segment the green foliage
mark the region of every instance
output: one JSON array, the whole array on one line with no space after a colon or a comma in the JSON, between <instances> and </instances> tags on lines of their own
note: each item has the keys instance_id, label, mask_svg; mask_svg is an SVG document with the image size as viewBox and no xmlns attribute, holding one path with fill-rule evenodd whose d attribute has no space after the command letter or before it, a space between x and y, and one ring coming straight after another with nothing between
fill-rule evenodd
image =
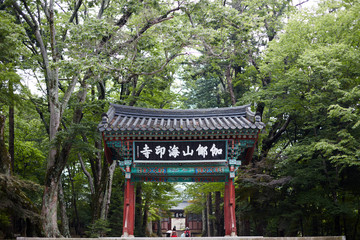
<instances>
[{"instance_id":1,"label":"green foliage","mask_svg":"<svg viewBox=\"0 0 360 240\"><path fill-rule=\"evenodd\" d=\"M152 211L161 209L163 211L168 211L171 207L176 205L179 201L178 197L177 196L178 194L175 188L175 184L173 183L165 183L151 182L147 182L143 184L143 191L142 193L144 206L146 205L147 208Z\"/></svg>"},{"instance_id":2,"label":"green foliage","mask_svg":"<svg viewBox=\"0 0 360 240\"><path fill-rule=\"evenodd\" d=\"M258 96L265 101L271 110L270 115L286 114L295 120L297 126L304 126L305 134L309 137L307 131L314 130L314 137L318 140L317 150L323 150L326 158L332 155L331 160L339 164L358 164L356 149L360 146L354 139L359 139L359 130L355 127L359 117L358 97L359 73L358 63L359 51L354 47L357 43L349 39L356 39L356 32L347 32L348 28L359 28L353 20L359 17L357 11L360 5L356 4L350 8L346 3L342 10L341 5L337 6L338 10L330 13L320 15L300 14L295 16L289 23L284 34L280 36L278 41L271 43L262 68L264 75L271 73L273 83L267 88L259 91ZM327 5L318 11L327 11ZM339 21L343 24L333 24Z\"/></svg>"},{"instance_id":3,"label":"green foliage","mask_svg":"<svg viewBox=\"0 0 360 240\"><path fill-rule=\"evenodd\" d=\"M263 149L270 149L268 153L260 152L257 174L239 176L238 181L245 189L240 188L238 196L245 195L239 198L239 208L245 219L252 222L249 230L266 235L282 235L286 236L305 235L343 235L342 226L350 229L346 236L350 239L357 239L359 226L353 222L357 217L357 191L346 179L353 179L352 174L359 174L359 142L360 134L357 123L359 119L359 64L358 35L360 27L358 22L360 5L356 2L329 2L322 3L317 12L299 12L290 18L284 30L274 41L270 42L260 66L260 80L267 79L267 84L259 85L256 90L246 93L245 99L264 104L263 121L268 122L268 137L263 136ZM270 148L266 143L283 126L286 121L290 122L281 136Z\"/></svg>"},{"instance_id":4,"label":"green foliage","mask_svg":"<svg viewBox=\"0 0 360 240\"><path fill-rule=\"evenodd\" d=\"M13 16L9 14L4 11L0 11L0 111L3 112L4 105L8 105L20 99L18 97L14 96L13 92L17 90L21 90L20 78L16 72L16 68L20 63L20 59L22 55L26 56L26 52L22 44L22 40L24 39L24 31L22 27L16 24ZM12 88L12 92L9 92L10 84Z\"/></svg>"},{"instance_id":5,"label":"green foliage","mask_svg":"<svg viewBox=\"0 0 360 240\"><path fill-rule=\"evenodd\" d=\"M9 217L6 213L1 211L0 214L0 222L1 230L4 231L5 229L6 228L10 226L11 224Z\"/></svg>"},{"instance_id":6,"label":"green foliage","mask_svg":"<svg viewBox=\"0 0 360 240\"><path fill-rule=\"evenodd\" d=\"M222 193L224 192L224 183L192 183L186 185L186 189L184 194L184 198L189 200L192 204L186 207L185 209L185 213L187 214L191 213L198 214L202 214L203 209L206 205L206 198L207 194L219 191Z\"/></svg>"},{"instance_id":7,"label":"green foliage","mask_svg":"<svg viewBox=\"0 0 360 240\"><path fill-rule=\"evenodd\" d=\"M0 11L0 53L1 51L0 61L2 64L6 64L10 62L17 61L19 60L19 58L23 53L22 51L24 50L21 42L24 38L24 31L22 27L15 23L15 18L9 14L4 11Z\"/></svg>"},{"instance_id":8,"label":"green foliage","mask_svg":"<svg viewBox=\"0 0 360 240\"><path fill-rule=\"evenodd\" d=\"M223 91L223 87L221 82L221 78L211 66L207 67L204 67L204 69L201 68L194 72L189 68L185 69L189 72L184 72L183 77L187 89L192 89L185 92L184 95L185 98L184 105L188 107L195 108L206 108L219 107L226 106L229 100L222 92Z\"/></svg>"},{"instance_id":9,"label":"green foliage","mask_svg":"<svg viewBox=\"0 0 360 240\"><path fill-rule=\"evenodd\" d=\"M192 21L192 25L195 31L195 38L200 42L196 44L199 56L189 60L183 79L187 83L185 87L192 90L186 93L188 99L187 106L196 107L207 107L228 106L232 104L230 100L231 94L230 88L233 87L235 97L239 99L247 92L251 91L258 80L257 75L259 72L258 66L260 61L260 53L267 44L268 41L272 41L283 24L282 19L290 10L289 1L268 1L259 0L255 1L237 1L225 2L217 1L211 2L205 1L197 3L189 10L188 14ZM205 104L209 101L209 105Z\"/></svg>"}]
</instances>

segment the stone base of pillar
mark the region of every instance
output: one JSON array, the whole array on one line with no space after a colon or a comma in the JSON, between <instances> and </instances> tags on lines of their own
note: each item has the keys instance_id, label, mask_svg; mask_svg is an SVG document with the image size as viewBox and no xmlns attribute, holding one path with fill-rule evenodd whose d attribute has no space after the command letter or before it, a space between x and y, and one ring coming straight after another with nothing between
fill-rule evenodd
<instances>
[{"instance_id":1,"label":"stone base of pillar","mask_svg":"<svg viewBox=\"0 0 360 240\"><path fill-rule=\"evenodd\" d=\"M134 238L134 235L128 235L128 233L124 232L126 233L122 233L124 234L120 237L123 238Z\"/></svg>"}]
</instances>

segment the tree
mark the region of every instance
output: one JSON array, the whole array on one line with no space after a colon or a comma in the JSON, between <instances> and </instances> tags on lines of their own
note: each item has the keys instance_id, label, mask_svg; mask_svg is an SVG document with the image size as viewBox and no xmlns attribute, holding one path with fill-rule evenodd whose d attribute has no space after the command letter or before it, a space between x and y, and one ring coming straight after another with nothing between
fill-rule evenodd
<instances>
[{"instance_id":1,"label":"tree","mask_svg":"<svg viewBox=\"0 0 360 240\"><path fill-rule=\"evenodd\" d=\"M181 11L182 6L179 2L158 4L151 1L134 1L117 3L102 1L96 3L79 0L75 5L69 2L59 3L59 9L54 0L48 2L8 1L20 23L26 25L28 41L23 42L31 50L36 60L33 69L42 72L46 86L46 102L48 106L49 120L43 119L49 134L50 146L48 158L42 209L44 235L51 237L61 236L57 226L57 214L58 188L61 175L67 163L74 142L82 129L78 127L83 118L84 105L89 90L98 87L99 100L104 100L107 92L106 79L111 79L114 85L118 83L121 87L120 96L117 101L131 105L136 104L142 93L150 92L155 86L168 91L172 81L170 63L179 56L183 55L182 50L188 43L190 36L185 30L178 32L177 23L169 20L174 18L181 19L181 14L175 14ZM93 206L107 206L110 200L112 172L109 170L109 166L96 156L94 163L100 166L93 175L94 191L94 197ZM95 209L95 218L106 218L108 207ZM149 77L158 74L164 74L163 78ZM98 11L94 15L89 9ZM68 9L72 11L68 13L62 9ZM40 111L40 117L45 114ZM96 148L101 148L98 143ZM66 115L72 113L71 117Z\"/></svg>"},{"instance_id":2,"label":"tree","mask_svg":"<svg viewBox=\"0 0 360 240\"><path fill-rule=\"evenodd\" d=\"M20 106L22 98L26 89L20 82L20 78L16 71L21 64L20 55L26 56L26 51L22 45L22 41L25 33L24 29L16 24L14 17L4 11L0 11L0 203L0 212L1 224L0 230L4 233L6 238L13 238L15 229L18 222L23 222L24 229L22 233L30 236L34 234L37 228L40 219L38 210L35 199L30 192L39 191L39 185L34 182L22 180L13 175L16 166L14 155L18 148L14 149L14 111L15 105ZM8 124L10 130L8 135L6 133L6 115L9 119ZM6 141L6 136L9 136L9 141Z\"/></svg>"},{"instance_id":3,"label":"tree","mask_svg":"<svg viewBox=\"0 0 360 240\"><path fill-rule=\"evenodd\" d=\"M150 220L159 221L164 217L164 213L169 213L170 208L175 205L179 202L176 189L174 183L165 183L149 182L144 183L137 183L142 185L141 190L139 193L139 197L141 197L141 200L139 208L135 217L135 222L141 222L137 226L137 236L150 236L152 229L148 229L148 224Z\"/></svg>"},{"instance_id":4,"label":"tree","mask_svg":"<svg viewBox=\"0 0 360 240\"><path fill-rule=\"evenodd\" d=\"M9 109L8 115L9 117L9 150L11 163L10 168L11 172L14 167L14 104L19 102L19 97L13 93L17 90L22 90L22 87L20 83L20 78L16 72L16 68L20 63L20 56L24 49L21 44L21 40L24 39L24 29L16 24L14 22L14 18L8 13L1 11L0 14L0 41L1 39L0 48L1 57L0 55L0 95L1 93L0 101L0 112L5 111L4 107L8 105ZM26 50L24 54L26 54Z\"/></svg>"},{"instance_id":5,"label":"tree","mask_svg":"<svg viewBox=\"0 0 360 240\"><path fill-rule=\"evenodd\" d=\"M256 83L259 70L260 55L263 48L274 39L274 37L283 24L283 18L289 11L291 2L286 0L270 1L257 0L259 1L230 1L200 2L194 5L187 13L193 28L198 30L193 35L199 42L197 49L201 55L190 62L190 67L186 68L186 72L191 72L190 77L185 76L185 80L192 82L200 76L204 77L203 81L208 83L202 90L201 85L196 88L195 95L199 90L203 94L207 93L207 86L211 86L218 85L217 90L223 94L218 95L223 99L217 101L223 105L227 106L231 105L235 106L244 93L249 91Z\"/></svg>"},{"instance_id":6,"label":"tree","mask_svg":"<svg viewBox=\"0 0 360 240\"><path fill-rule=\"evenodd\" d=\"M275 206L274 211L278 210L282 219L271 218L272 214L265 214L269 217L257 232L268 234L293 235L299 232L304 235L339 235L346 234L349 239L357 239L358 229L356 209L357 200L353 201L358 192L348 181L354 173L359 171L358 164L358 143L352 140L359 137L358 120L358 93L359 79L358 62L359 52L357 48L359 43L358 36L359 26L357 21L359 4L354 2L333 2L329 1L321 5L317 12L301 12L291 17L283 33L270 43L260 67L260 79L268 79L267 84L263 84L247 94L246 100L252 98L257 103L262 103L264 121L268 123L268 133L262 142L259 154L252 165L259 169L261 173L252 171L253 177L243 176L237 180L242 184L248 183L254 191L261 189L262 192L273 189L273 196L269 199L254 200L256 195L252 194L243 200L243 206L252 207L252 213L268 206ZM254 218L255 229L259 219Z\"/></svg>"},{"instance_id":7,"label":"tree","mask_svg":"<svg viewBox=\"0 0 360 240\"><path fill-rule=\"evenodd\" d=\"M223 219L223 210L221 211L220 207L220 203L221 193L224 192L224 183L195 183L186 185L185 198L189 200L192 204L185 208L185 213L188 214L192 213L195 214L201 214L203 223L203 236L214 236L216 232L216 236L222 236L223 228L224 228L222 219ZM215 210L213 207L213 203L215 203ZM212 199L215 195L215 201ZM215 212L215 216L214 217L213 212ZM216 222L216 224L213 223Z\"/></svg>"}]
</instances>

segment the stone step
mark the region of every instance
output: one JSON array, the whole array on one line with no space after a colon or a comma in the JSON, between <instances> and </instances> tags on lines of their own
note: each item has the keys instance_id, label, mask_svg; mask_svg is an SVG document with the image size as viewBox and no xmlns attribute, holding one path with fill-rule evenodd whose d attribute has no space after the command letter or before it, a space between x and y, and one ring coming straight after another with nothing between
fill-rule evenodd
<instances>
[{"instance_id":1,"label":"stone step","mask_svg":"<svg viewBox=\"0 0 360 240\"><path fill-rule=\"evenodd\" d=\"M251 236L236 236L232 237L178 237L175 239L184 240L346 240L345 236L331 236L309 237L271 237ZM51 238L28 237L17 237L17 240L169 240L169 237L113 237L93 238L55 238L57 239Z\"/></svg>"}]
</instances>

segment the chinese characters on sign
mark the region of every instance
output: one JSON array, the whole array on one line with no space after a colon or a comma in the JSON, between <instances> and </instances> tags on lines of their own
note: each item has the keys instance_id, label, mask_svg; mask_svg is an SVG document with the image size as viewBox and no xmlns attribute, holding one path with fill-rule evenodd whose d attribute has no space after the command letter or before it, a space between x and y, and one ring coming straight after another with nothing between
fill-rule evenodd
<instances>
[{"instance_id":1,"label":"chinese characters on sign","mask_svg":"<svg viewBox=\"0 0 360 240\"><path fill-rule=\"evenodd\" d=\"M188 160L226 160L226 141L216 140L218 141L171 141L173 142L165 141L138 141L134 142L134 161L140 161L151 160L155 161Z\"/></svg>"}]
</instances>

